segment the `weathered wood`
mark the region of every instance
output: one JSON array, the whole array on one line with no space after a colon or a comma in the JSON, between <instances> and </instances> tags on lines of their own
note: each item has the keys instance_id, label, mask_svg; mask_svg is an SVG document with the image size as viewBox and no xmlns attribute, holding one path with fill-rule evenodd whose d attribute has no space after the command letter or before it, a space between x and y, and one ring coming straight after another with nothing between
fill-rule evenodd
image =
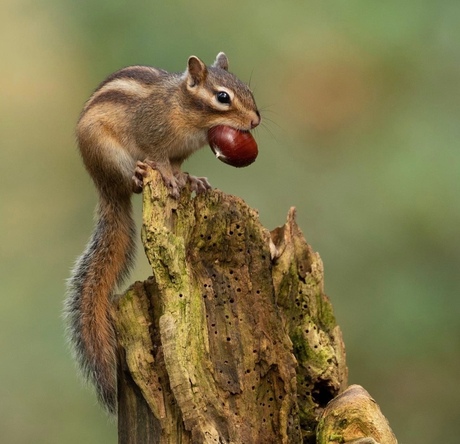
<instances>
[{"instance_id":1,"label":"weathered wood","mask_svg":"<svg viewBox=\"0 0 460 444\"><path fill-rule=\"evenodd\" d=\"M153 277L143 283L136 283L117 302L114 316L124 363L150 410L120 407L120 415L136 415L134 421L121 417L121 425L141 427L145 417L146 426L157 433L156 440L119 440L123 443L315 443L318 417L329 401L347 387L347 370L342 336L323 286L323 269L321 259L307 244L295 221L295 211L291 208L286 224L270 233L260 224L257 214L240 199L215 190L195 197L186 189L178 200L171 198L159 175L154 171L146 181L144 191L143 243L153 271ZM126 381L120 381L121 403L125 402L123 396Z\"/></svg>"},{"instance_id":2,"label":"weathered wood","mask_svg":"<svg viewBox=\"0 0 460 444\"><path fill-rule=\"evenodd\" d=\"M133 380L131 376L125 359L121 358L119 369L120 374L118 378L119 384L118 396L119 400L118 404L119 408L118 417L118 440L119 444L135 443L154 444L158 442L158 438L161 433L161 428L160 421L154 416L142 394L139 388Z\"/></svg>"},{"instance_id":3,"label":"weathered wood","mask_svg":"<svg viewBox=\"0 0 460 444\"><path fill-rule=\"evenodd\" d=\"M387 420L383 415L378 405L365 389L358 385L352 385L330 402L322 413L317 430L317 444L338 444L343 443L366 444L397 444L397 441L389 425Z\"/></svg>"}]
</instances>

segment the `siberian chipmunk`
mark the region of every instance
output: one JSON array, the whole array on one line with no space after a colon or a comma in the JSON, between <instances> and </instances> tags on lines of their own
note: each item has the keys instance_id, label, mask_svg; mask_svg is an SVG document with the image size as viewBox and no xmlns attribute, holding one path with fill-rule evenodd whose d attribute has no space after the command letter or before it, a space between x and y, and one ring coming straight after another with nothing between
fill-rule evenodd
<instances>
[{"instance_id":1,"label":"siberian chipmunk","mask_svg":"<svg viewBox=\"0 0 460 444\"><path fill-rule=\"evenodd\" d=\"M130 66L115 72L102 82L86 103L80 116L77 127L78 144L84 164L93 180L99 194L96 225L87 247L77 261L69 280L65 309L69 338L76 359L85 377L95 385L99 400L112 413L116 413L117 405L116 360L115 352L116 340L110 312L113 293L127 275L134 259L135 249L135 228L131 213L131 193L141 193L147 163L159 171L173 196L177 197L188 180L195 191L200 192L210 187L206 179L190 176L179 169L183 161L207 143L207 131L218 124L249 131L260 123L261 118L249 87L228 71L228 58L221 51L212 66L207 66L196 56L189 57L186 72L173 73L147 66Z\"/></svg>"}]
</instances>

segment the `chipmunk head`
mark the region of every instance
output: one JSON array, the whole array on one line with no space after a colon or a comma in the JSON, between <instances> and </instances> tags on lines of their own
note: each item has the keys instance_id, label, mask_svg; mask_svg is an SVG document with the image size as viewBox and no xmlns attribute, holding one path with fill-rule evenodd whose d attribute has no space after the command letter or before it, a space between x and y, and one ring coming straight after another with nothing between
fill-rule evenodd
<instances>
[{"instance_id":1,"label":"chipmunk head","mask_svg":"<svg viewBox=\"0 0 460 444\"><path fill-rule=\"evenodd\" d=\"M188 65L185 74L185 86L193 106L203 112L203 125L208 128L218 125L226 125L241 130L250 130L259 125L261 118L252 93L247 85L241 81L233 74L228 72L228 60L224 52L219 52L213 65L207 67L197 56L191 56L188 60Z\"/></svg>"}]
</instances>

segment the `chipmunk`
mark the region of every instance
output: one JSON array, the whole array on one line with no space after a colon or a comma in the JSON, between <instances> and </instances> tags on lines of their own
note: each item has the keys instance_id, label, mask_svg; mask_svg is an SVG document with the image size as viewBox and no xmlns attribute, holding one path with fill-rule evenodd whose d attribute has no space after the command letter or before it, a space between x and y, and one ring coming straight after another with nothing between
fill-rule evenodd
<instances>
[{"instance_id":1,"label":"chipmunk","mask_svg":"<svg viewBox=\"0 0 460 444\"><path fill-rule=\"evenodd\" d=\"M170 73L164 70L146 66L130 66L115 72L102 82L86 103L79 118L76 131L79 149L85 166L93 180L99 194L96 225L87 247L77 261L69 280L64 312L68 325L68 336L76 359L85 377L95 385L98 398L111 414L117 411L116 353L116 339L111 317L111 301L115 288L122 283L133 263L135 251L135 228L131 213L131 194L142 192L142 181L148 165L160 172L173 197L178 197L182 187L189 181L193 190L201 192L211 187L206 178L193 177L179 170L183 161L207 143L207 130L217 125L225 125L241 130L251 130L260 123L261 117L249 87L228 71L228 58L221 51L212 65L207 67L198 57L190 56L184 73Z\"/></svg>"}]
</instances>

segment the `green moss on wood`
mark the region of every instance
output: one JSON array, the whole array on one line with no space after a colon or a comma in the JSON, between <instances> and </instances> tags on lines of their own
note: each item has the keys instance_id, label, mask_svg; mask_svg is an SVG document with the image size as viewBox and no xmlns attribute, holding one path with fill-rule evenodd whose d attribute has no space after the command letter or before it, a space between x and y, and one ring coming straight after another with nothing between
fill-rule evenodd
<instances>
[{"instance_id":1,"label":"green moss on wood","mask_svg":"<svg viewBox=\"0 0 460 444\"><path fill-rule=\"evenodd\" d=\"M120 342L130 369L137 375L135 380L161 424L160 442L233 442L314 443L318 416L329 400L340 392L346 384L347 374L343 344L329 301L323 291L322 264L318 254L311 250L296 224L294 210L290 211L286 224L271 233L260 225L257 213L238 198L213 191L194 197L185 189L178 200L171 198L156 172L146 182L144 193L144 223L142 233L146 254L152 266L153 279L136 285L120 300L117 313ZM137 371L138 366L151 371L150 375ZM137 351L139 346L148 348L148 353ZM151 343L141 339L148 335ZM125 326L138 323L135 328Z\"/></svg>"}]
</instances>

